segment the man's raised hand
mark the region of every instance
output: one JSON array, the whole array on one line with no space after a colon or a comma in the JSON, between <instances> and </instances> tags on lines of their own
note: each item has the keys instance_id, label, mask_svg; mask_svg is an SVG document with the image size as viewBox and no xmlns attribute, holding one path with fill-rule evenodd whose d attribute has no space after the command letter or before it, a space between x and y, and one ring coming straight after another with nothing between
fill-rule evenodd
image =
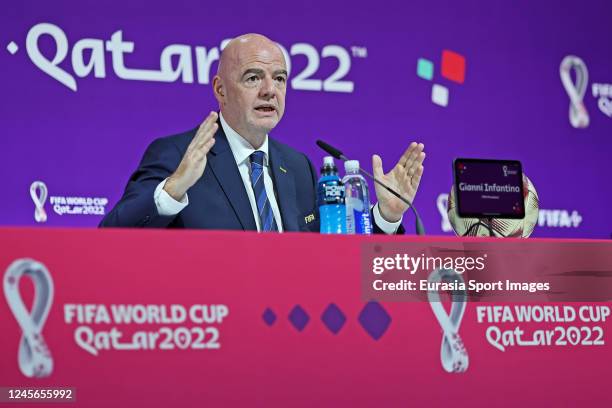
<instances>
[{"instance_id":1,"label":"man's raised hand","mask_svg":"<svg viewBox=\"0 0 612 408\"><path fill-rule=\"evenodd\" d=\"M218 128L217 120L218 116L217 112L211 112L200 126L193 139L189 145L179 165L176 170L169 178L164 186L164 190L177 201L181 201L190 187L192 187L203 174L207 161L207 155L215 142L214 136Z\"/></svg>"}]
</instances>

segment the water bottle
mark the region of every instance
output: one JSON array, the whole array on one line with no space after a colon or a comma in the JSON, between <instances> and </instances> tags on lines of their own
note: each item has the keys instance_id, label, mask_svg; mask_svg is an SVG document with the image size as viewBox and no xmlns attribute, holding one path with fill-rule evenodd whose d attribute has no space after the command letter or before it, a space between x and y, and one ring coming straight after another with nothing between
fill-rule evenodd
<instances>
[{"instance_id":1,"label":"water bottle","mask_svg":"<svg viewBox=\"0 0 612 408\"><path fill-rule=\"evenodd\" d=\"M320 232L324 234L346 234L346 219L344 199L344 188L338 175L338 171L331 155L324 157L324 163L321 169L321 176L318 183L318 200L320 219Z\"/></svg>"},{"instance_id":2,"label":"water bottle","mask_svg":"<svg viewBox=\"0 0 612 408\"><path fill-rule=\"evenodd\" d=\"M368 188L368 184L364 178L359 172L359 162L356 160L350 160L345 162L345 168L346 174L342 181L345 188L346 224L346 228L347 234L372 234L372 226Z\"/></svg>"}]
</instances>

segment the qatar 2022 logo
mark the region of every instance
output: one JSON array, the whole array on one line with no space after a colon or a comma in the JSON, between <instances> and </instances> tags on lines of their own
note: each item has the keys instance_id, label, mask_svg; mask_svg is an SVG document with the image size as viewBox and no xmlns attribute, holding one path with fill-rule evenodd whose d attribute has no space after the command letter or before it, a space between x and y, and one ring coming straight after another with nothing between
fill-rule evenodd
<instances>
[{"instance_id":1,"label":"qatar 2022 logo","mask_svg":"<svg viewBox=\"0 0 612 408\"><path fill-rule=\"evenodd\" d=\"M569 113L569 121L572 126L577 129L583 129L588 128L591 120L585 105L584 100L587 93L589 76L587 65L581 58L575 55L567 55L561 62L559 69L562 84L570 100ZM597 105L601 112L609 118L612 118L612 84L608 83L592 83L591 88L592 96L597 99ZM572 70L574 73L574 80L572 77Z\"/></svg>"},{"instance_id":2,"label":"qatar 2022 logo","mask_svg":"<svg viewBox=\"0 0 612 408\"><path fill-rule=\"evenodd\" d=\"M467 291L458 289L451 292L451 306L450 313L447 314L441 301L440 295L438 291L428 291L428 299L433 312L442 329L443 333L440 356L442 366L447 373L462 373L468 370L469 364L469 357L464 344L459 334L459 329L463 318L467 303ZM434 283L444 282L449 283L454 282L463 284L464 280L460 274L451 269L435 269L430 275L428 279L428 283Z\"/></svg>"},{"instance_id":3,"label":"qatar 2022 logo","mask_svg":"<svg viewBox=\"0 0 612 408\"><path fill-rule=\"evenodd\" d=\"M30 195L35 207L34 214L34 218L37 223L45 223L48 219L48 215L45 209L45 204L48 197L53 212L60 216L67 215L101 216L106 214L106 207L109 201L107 197L73 196L68 196L64 195L60 196L49 196L49 191L45 182L38 180L31 183L30 188Z\"/></svg>"},{"instance_id":4,"label":"qatar 2022 logo","mask_svg":"<svg viewBox=\"0 0 612 408\"><path fill-rule=\"evenodd\" d=\"M45 265L32 259L23 258L15 261L9 266L4 275L3 284L5 297L10 309L21 329L22 334L18 350L18 363L20 370L25 377L42 378L50 376L53 370L53 359L42 334L42 331L52 305L54 289L53 281L50 274ZM25 306L19 290L19 282L24 276L31 279L34 285L34 298L30 313Z\"/></svg>"},{"instance_id":5,"label":"qatar 2022 logo","mask_svg":"<svg viewBox=\"0 0 612 408\"><path fill-rule=\"evenodd\" d=\"M36 222L43 223L47 221L47 215L45 210L44 205L47 199L48 193L47 187L45 183L41 181L34 181L30 187L30 195L34 203L35 207L34 217Z\"/></svg>"}]
</instances>

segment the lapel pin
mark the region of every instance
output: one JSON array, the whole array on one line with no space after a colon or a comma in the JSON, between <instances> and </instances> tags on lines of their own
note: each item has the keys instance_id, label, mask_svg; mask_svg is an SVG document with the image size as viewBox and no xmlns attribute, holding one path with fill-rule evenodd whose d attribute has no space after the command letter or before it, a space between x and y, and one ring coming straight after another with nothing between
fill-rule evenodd
<instances>
[{"instance_id":1,"label":"lapel pin","mask_svg":"<svg viewBox=\"0 0 612 408\"><path fill-rule=\"evenodd\" d=\"M281 166L279 166L279 168L282 172L287 173L287 170Z\"/></svg>"}]
</instances>

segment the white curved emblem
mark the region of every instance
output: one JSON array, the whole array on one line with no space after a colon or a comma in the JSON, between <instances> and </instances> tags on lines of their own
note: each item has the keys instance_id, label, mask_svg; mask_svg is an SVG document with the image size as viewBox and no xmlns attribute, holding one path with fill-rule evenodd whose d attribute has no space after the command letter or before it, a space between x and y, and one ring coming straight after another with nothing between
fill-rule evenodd
<instances>
[{"instance_id":1,"label":"white curved emblem","mask_svg":"<svg viewBox=\"0 0 612 408\"><path fill-rule=\"evenodd\" d=\"M48 190L45 183L41 181L34 181L30 187L30 194L33 201L35 205L35 210L34 217L37 222L42 223L47 221L47 215L44 209L44 205L48 194Z\"/></svg>"},{"instance_id":2,"label":"white curved emblem","mask_svg":"<svg viewBox=\"0 0 612 408\"><path fill-rule=\"evenodd\" d=\"M52 304L54 287L52 279L47 269L43 264L31 259L18 259L9 266L4 275L3 283L6 300L22 331L22 336L19 344L18 357L19 368L26 377L34 377L38 378L50 376L53 369L53 359L42 335L42 330L50 310ZM35 290L33 304L30 314L24 304L19 291L19 281L24 276L29 277L33 282Z\"/></svg>"},{"instance_id":3,"label":"white curved emblem","mask_svg":"<svg viewBox=\"0 0 612 408\"><path fill-rule=\"evenodd\" d=\"M588 85L588 69L582 59L576 56L568 55L562 61L559 69L562 83L570 99L569 118L571 125L575 128L585 128L589 126L589 116L583 101ZM576 83L572 82L571 73L572 69L575 71L576 79Z\"/></svg>"},{"instance_id":4,"label":"white curved emblem","mask_svg":"<svg viewBox=\"0 0 612 408\"><path fill-rule=\"evenodd\" d=\"M466 306L466 291L456 290L452 292L451 301L452 301L450 315L447 314L440 300L440 294L436 291L432 290L428 292L428 299L434 313L443 331L443 335L441 349L441 362L444 369L450 373L461 373L467 370L469 363L469 358L467 351L459 334L459 329ZM446 269L439 269L432 271L428 279L429 283L440 282L464 282L461 275L452 270Z\"/></svg>"}]
</instances>

